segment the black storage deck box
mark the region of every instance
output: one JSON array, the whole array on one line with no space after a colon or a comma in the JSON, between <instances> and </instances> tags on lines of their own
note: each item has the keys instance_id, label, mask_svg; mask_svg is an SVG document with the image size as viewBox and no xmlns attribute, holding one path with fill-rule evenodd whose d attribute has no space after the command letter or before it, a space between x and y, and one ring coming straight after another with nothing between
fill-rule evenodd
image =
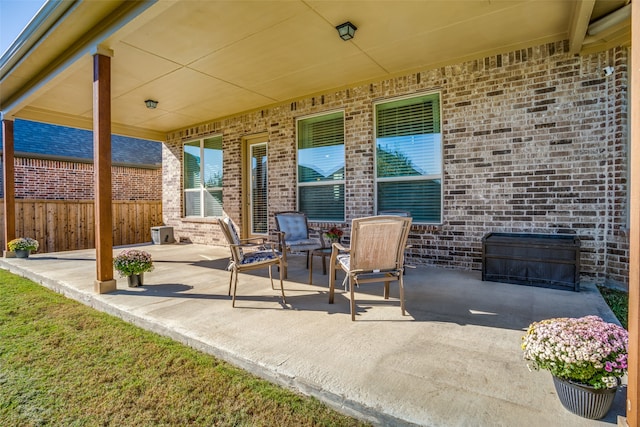
<instances>
[{"instance_id":1,"label":"black storage deck box","mask_svg":"<svg viewBox=\"0 0 640 427\"><path fill-rule=\"evenodd\" d=\"M527 285L549 287L579 291L580 253L580 240L576 235L562 234L502 233L489 233L482 238L483 253L482 280Z\"/></svg>"}]
</instances>

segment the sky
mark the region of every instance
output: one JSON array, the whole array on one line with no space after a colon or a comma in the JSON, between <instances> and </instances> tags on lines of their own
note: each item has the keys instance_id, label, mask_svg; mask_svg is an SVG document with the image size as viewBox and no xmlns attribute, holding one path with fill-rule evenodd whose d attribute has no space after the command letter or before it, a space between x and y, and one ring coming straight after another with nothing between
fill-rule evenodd
<instances>
[{"instance_id":1,"label":"sky","mask_svg":"<svg viewBox=\"0 0 640 427\"><path fill-rule=\"evenodd\" d=\"M5 52L45 2L45 0L0 0L0 55Z\"/></svg>"}]
</instances>

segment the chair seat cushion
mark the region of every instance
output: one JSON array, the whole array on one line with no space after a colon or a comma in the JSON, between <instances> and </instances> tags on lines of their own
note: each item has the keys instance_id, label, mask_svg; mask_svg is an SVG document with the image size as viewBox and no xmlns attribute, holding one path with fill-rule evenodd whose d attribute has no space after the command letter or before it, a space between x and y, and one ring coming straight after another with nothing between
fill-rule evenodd
<instances>
[{"instance_id":1,"label":"chair seat cushion","mask_svg":"<svg viewBox=\"0 0 640 427\"><path fill-rule=\"evenodd\" d=\"M338 254L337 259L341 266L344 270L349 271L350 269L350 255L348 254Z\"/></svg>"},{"instance_id":2,"label":"chair seat cushion","mask_svg":"<svg viewBox=\"0 0 640 427\"><path fill-rule=\"evenodd\" d=\"M266 250L264 251L260 251L245 253L243 258L241 262L241 265L251 264L261 262L278 258L280 254L276 250L275 254L272 250Z\"/></svg>"},{"instance_id":3,"label":"chair seat cushion","mask_svg":"<svg viewBox=\"0 0 640 427\"><path fill-rule=\"evenodd\" d=\"M322 247L321 242L317 239L301 239L297 240L286 240L285 243L288 249L292 252L300 252L313 250Z\"/></svg>"}]
</instances>

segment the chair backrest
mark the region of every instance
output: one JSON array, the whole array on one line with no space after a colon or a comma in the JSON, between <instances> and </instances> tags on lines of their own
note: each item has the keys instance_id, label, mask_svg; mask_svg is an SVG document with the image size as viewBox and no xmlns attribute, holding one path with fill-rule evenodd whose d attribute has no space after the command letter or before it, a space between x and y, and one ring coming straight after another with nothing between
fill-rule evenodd
<instances>
[{"instance_id":1,"label":"chair backrest","mask_svg":"<svg viewBox=\"0 0 640 427\"><path fill-rule=\"evenodd\" d=\"M307 239L309 236L309 232L307 216L302 212L279 212L275 214L275 218L277 230L285 233L285 241L293 241Z\"/></svg>"},{"instance_id":2,"label":"chair backrest","mask_svg":"<svg viewBox=\"0 0 640 427\"><path fill-rule=\"evenodd\" d=\"M374 216L372 217L357 218L352 221L351 237L350 266L351 270L372 271L378 270L383 271L393 270L402 268L405 248L412 220L410 217L392 216Z\"/></svg>"},{"instance_id":3,"label":"chair backrest","mask_svg":"<svg viewBox=\"0 0 640 427\"><path fill-rule=\"evenodd\" d=\"M223 218L219 218L218 222L223 233L229 245L240 245L241 241L234 223L229 217L225 217ZM243 253L240 247L234 246L230 246L232 257L235 261L242 261L243 257Z\"/></svg>"}]
</instances>

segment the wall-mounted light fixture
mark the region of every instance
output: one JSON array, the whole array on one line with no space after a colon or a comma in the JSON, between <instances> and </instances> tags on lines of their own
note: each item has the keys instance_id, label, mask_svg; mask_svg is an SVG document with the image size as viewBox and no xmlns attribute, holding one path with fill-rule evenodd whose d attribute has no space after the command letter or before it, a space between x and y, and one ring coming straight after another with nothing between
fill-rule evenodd
<instances>
[{"instance_id":1,"label":"wall-mounted light fixture","mask_svg":"<svg viewBox=\"0 0 640 427\"><path fill-rule=\"evenodd\" d=\"M150 109L154 109L157 107L158 103L159 102L151 99L148 99L144 101L147 108Z\"/></svg>"},{"instance_id":2,"label":"wall-mounted light fixture","mask_svg":"<svg viewBox=\"0 0 640 427\"><path fill-rule=\"evenodd\" d=\"M352 39L354 36L355 32L358 28L350 22L348 21L344 23L337 26L336 27L341 38L346 41Z\"/></svg>"},{"instance_id":3,"label":"wall-mounted light fixture","mask_svg":"<svg viewBox=\"0 0 640 427\"><path fill-rule=\"evenodd\" d=\"M604 76L609 76L613 74L615 70L614 67L610 66L606 66L608 67L604 67L602 71Z\"/></svg>"}]
</instances>

